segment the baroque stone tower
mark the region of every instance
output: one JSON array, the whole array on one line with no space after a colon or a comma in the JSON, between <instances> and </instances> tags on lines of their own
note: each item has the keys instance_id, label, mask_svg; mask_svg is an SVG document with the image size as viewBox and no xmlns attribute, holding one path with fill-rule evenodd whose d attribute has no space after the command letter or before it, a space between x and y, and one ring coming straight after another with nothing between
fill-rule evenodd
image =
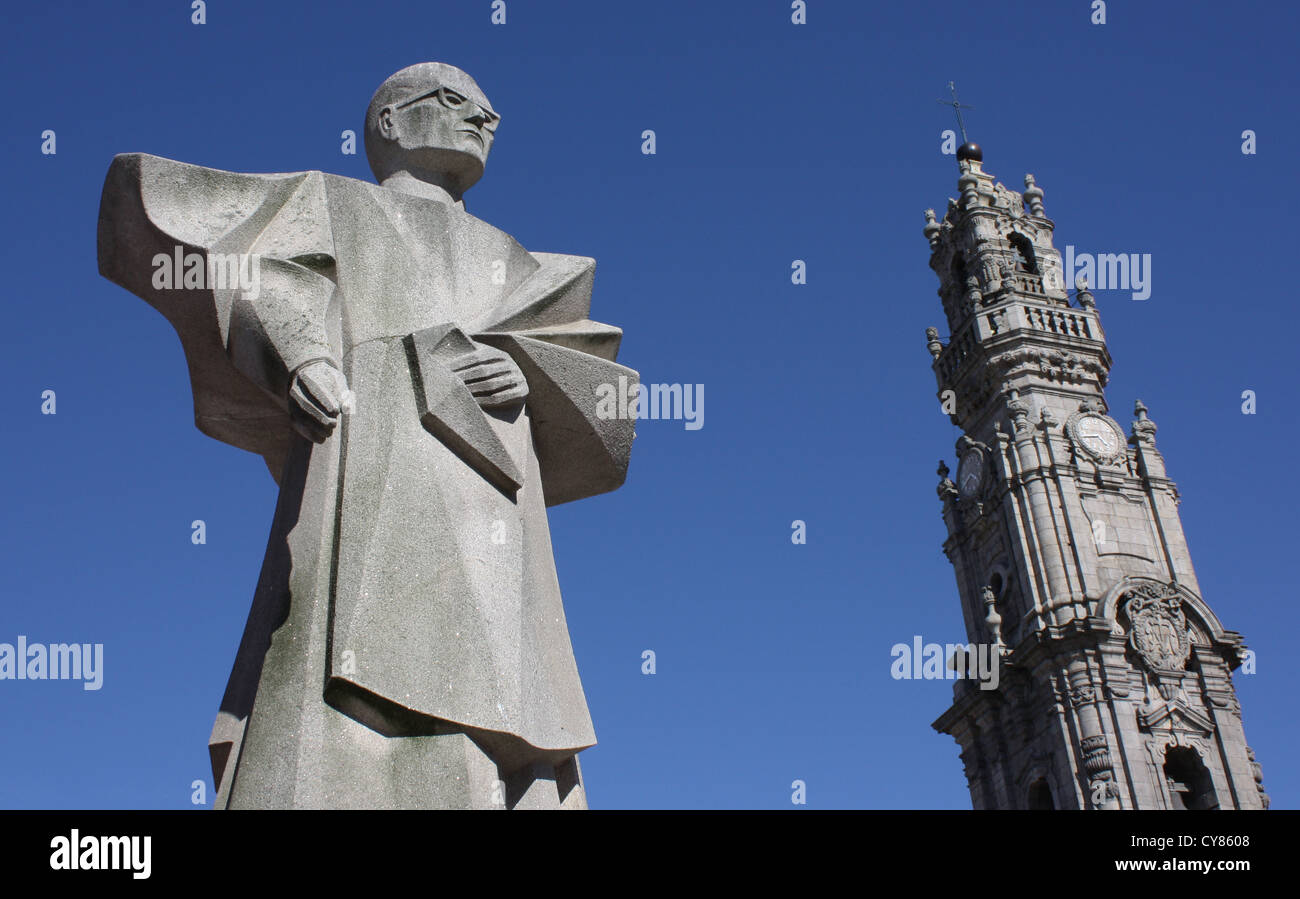
<instances>
[{"instance_id":1,"label":"baroque stone tower","mask_svg":"<svg viewBox=\"0 0 1300 899\"><path fill-rule=\"evenodd\" d=\"M925 332L944 409L959 428L956 483L941 461L938 492L948 533L944 548L955 572L969 642L993 645L1001 660L997 688L985 690L973 680L956 679L953 704L932 726L958 740L975 809L1267 808L1260 767L1248 746L1230 673L1246 658L1241 636L1224 628L1201 595L1177 511L1178 492L1156 447L1156 426L1139 400L1128 437L1108 413L1104 392L1111 361L1093 296L1081 279L1071 303L1040 189L1028 174L1023 194L1006 188L983 171L981 148L968 142L958 152L960 194L940 220L928 209L924 228L951 337L944 343L934 327Z\"/></svg>"}]
</instances>

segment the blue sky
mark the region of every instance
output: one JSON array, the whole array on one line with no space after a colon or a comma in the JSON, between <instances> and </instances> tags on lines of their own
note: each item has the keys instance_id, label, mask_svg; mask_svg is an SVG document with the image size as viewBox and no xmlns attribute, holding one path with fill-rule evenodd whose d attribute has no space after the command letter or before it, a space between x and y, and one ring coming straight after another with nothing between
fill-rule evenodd
<instances>
[{"instance_id":1,"label":"blue sky","mask_svg":"<svg viewBox=\"0 0 1300 899\"><path fill-rule=\"evenodd\" d=\"M198 433L180 343L158 312L96 274L95 225L102 179L114 153L140 151L236 172L322 170L369 180L365 158L340 153L340 132L358 130L372 90L395 69L432 58L472 73L503 117L485 178L468 196L468 209L535 250L595 256L594 317L625 328L621 358L648 382L705 384L704 428L641 421L627 485L614 493L551 510L552 535L574 646L600 744L581 757L593 807L790 808L791 781L805 780L809 808L968 808L956 743L929 727L951 700L951 683L892 680L890 647L897 642L964 640L953 573L944 556L934 470L959 435L938 407L923 328L944 325L921 216L956 194L956 165L939 150L952 113L935 102L955 78L988 170L1013 189L1034 172L1061 248L1152 254L1152 298L1096 293L1115 363L1107 399L1122 425L1140 396L1156 423L1205 599L1258 655L1258 674L1235 676L1247 730L1276 808L1298 805L1296 693L1286 645L1300 633L1293 571L1297 526L1284 475L1297 444L1294 270L1296 9L1285 4L1111 3L1106 26L1089 24L1089 3L809 2L808 25L792 26L788 2L508 2L507 25L490 25L490 2L323 3L216 0L198 27L184 2L46 3L11 8L0 68L6 101L4 258L4 511L0 523L0 641L104 643L104 688L91 692L71 682L0 682L0 807L190 808L191 781L210 778L206 743L247 613L276 498L262 461ZM1241 154L1242 130L1258 133L1258 155ZM790 283L793 259L807 261L807 285ZM791 544L792 520L807 521L807 545ZM1241 414L1244 389L1258 392L1258 414ZM656 130L657 154L640 153L642 130ZM57 391L57 415L40 414L45 389ZM206 521L207 544L190 543L192 520ZM643 650L657 653L657 674L641 674ZM40 153L44 130L56 131L57 154Z\"/></svg>"}]
</instances>

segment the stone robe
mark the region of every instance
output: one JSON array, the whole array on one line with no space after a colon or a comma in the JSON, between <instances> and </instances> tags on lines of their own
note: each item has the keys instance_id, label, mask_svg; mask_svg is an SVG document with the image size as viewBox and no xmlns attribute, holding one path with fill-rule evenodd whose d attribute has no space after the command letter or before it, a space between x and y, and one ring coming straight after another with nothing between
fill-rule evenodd
<instances>
[{"instance_id":1,"label":"stone robe","mask_svg":"<svg viewBox=\"0 0 1300 899\"><path fill-rule=\"evenodd\" d=\"M154 305L175 326L186 352L200 431L263 456L281 488L262 575L210 745L219 805L288 807L483 805L482 784L542 765L561 765L596 742L567 631L549 537L545 507L611 490L624 480L635 423L595 415L596 387L636 373L614 362L622 332L588 319L594 260L524 251L512 238L456 207L322 172L264 175L231 174L138 153L116 157L104 184L98 236L101 273ZM355 394L355 408L319 446L297 435L290 426L286 398L293 370L314 359L329 359L343 372ZM530 391L523 405L492 412L481 409L449 364L471 339L505 350L523 371ZM157 255L175 256L178 245L186 255L251 254L260 272L257 296L209 277L203 287L157 286ZM472 741L449 756L428 739L450 734ZM476 782L487 759L498 769Z\"/></svg>"}]
</instances>

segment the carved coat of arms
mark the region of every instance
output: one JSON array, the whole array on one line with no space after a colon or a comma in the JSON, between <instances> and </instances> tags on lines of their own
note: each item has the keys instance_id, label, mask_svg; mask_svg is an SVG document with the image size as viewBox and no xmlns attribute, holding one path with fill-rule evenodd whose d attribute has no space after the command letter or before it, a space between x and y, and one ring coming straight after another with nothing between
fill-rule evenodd
<instances>
[{"instance_id":1,"label":"carved coat of arms","mask_svg":"<svg viewBox=\"0 0 1300 899\"><path fill-rule=\"evenodd\" d=\"M1187 622L1182 607L1182 600L1170 585L1151 583L1137 586L1131 591L1126 610L1130 621L1130 645L1153 671L1174 671L1183 669L1190 653L1190 641Z\"/></svg>"}]
</instances>

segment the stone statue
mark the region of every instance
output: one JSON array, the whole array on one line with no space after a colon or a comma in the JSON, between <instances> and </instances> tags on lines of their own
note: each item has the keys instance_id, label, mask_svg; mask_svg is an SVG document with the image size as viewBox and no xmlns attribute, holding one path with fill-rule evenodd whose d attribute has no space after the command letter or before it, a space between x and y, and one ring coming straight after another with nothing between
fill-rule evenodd
<instances>
[{"instance_id":1,"label":"stone statue","mask_svg":"<svg viewBox=\"0 0 1300 899\"><path fill-rule=\"evenodd\" d=\"M462 196L482 175L500 118L474 80L452 65L424 63L400 70L381 85L367 109L364 146L378 185L323 173L236 174L134 153L114 158L103 189L98 230L99 271L157 308L176 327L186 354L200 431L263 457L281 489L262 572L210 745L218 807L583 808L586 801L576 754L596 742L568 634L548 532L546 507L616 489L625 479L635 421L596 416L596 388L637 374L614 362L622 331L588 319L594 259L526 251L508 235L466 213Z\"/></svg>"}]
</instances>

